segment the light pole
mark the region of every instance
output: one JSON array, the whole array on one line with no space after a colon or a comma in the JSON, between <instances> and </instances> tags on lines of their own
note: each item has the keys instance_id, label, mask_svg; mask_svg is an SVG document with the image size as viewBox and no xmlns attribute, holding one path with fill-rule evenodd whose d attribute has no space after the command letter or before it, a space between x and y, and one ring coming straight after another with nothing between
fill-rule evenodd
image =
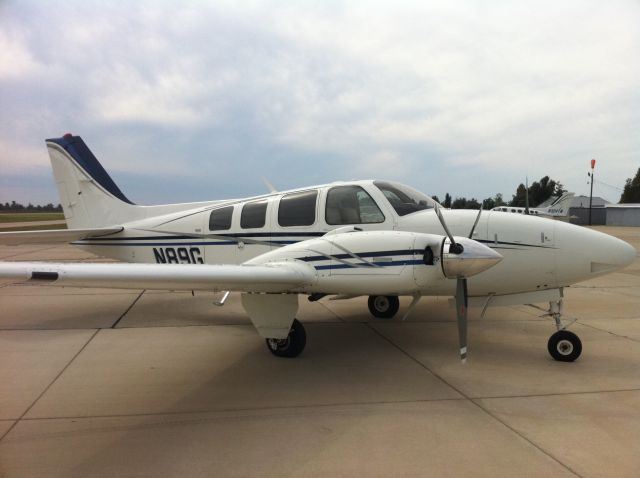
<instances>
[{"instance_id":1,"label":"light pole","mask_svg":"<svg viewBox=\"0 0 640 478\"><path fill-rule=\"evenodd\" d=\"M590 182L590 191L589 212L589 223L590 227L592 224L592 203L593 191L594 175L594 171L596 160L592 158L591 163L591 171L592 172L588 173L591 179Z\"/></svg>"}]
</instances>

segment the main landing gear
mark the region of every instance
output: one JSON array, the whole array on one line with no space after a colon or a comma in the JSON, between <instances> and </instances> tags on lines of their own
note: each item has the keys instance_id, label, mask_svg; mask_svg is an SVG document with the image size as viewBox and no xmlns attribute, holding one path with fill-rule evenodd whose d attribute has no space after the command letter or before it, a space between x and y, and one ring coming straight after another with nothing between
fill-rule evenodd
<instances>
[{"instance_id":1,"label":"main landing gear","mask_svg":"<svg viewBox=\"0 0 640 478\"><path fill-rule=\"evenodd\" d=\"M399 300L397 296L369 296L368 303L369 312L375 317L380 318L392 318L396 314L399 309Z\"/></svg>"},{"instance_id":2,"label":"main landing gear","mask_svg":"<svg viewBox=\"0 0 640 478\"><path fill-rule=\"evenodd\" d=\"M297 356L304 350L306 343L306 333L302 324L296 319L294 319L288 337L284 339L274 339L270 338L266 339L267 348L276 356L292 358Z\"/></svg>"},{"instance_id":3,"label":"main landing gear","mask_svg":"<svg viewBox=\"0 0 640 478\"><path fill-rule=\"evenodd\" d=\"M562 305L563 299L561 290L561 297L559 301L555 302L550 302L550 306L548 314L554 319L557 330L548 340L548 351L553 358L558 361L569 362L573 362L580 356L582 349L581 341L577 335L567 330L565 325L561 322L562 312Z\"/></svg>"}]
</instances>

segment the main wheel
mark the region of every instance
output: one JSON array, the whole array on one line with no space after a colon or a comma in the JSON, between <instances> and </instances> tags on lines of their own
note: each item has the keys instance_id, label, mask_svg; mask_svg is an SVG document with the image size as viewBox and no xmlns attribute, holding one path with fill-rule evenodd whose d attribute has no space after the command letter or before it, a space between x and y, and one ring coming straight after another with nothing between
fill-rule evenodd
<instances>
[{"instance_id":1,"label":"main wheel","mask_svg":"<svg viewBox=\"0 0 640 478\"><path fill-rule=\"evenodd\" d=\"M381 318L392 318L396 314L399 309L399 300L397 296L370 296L368 300L368 306L369 310L374 317Z\"/></svg>"},{"instance_id":2,"label":"main wheel","mask_svg":"<svg viewBox=\"0 0 640 478\"><path fill-rule=\"evenodd\" d=\"M267 348L275 355L281 357L288 357L292 358L297 356L304 350L306 343L306 333L302 324L296 319L294 319L288 337L284 339L266 339Z\"/></svg>"},{"instance_id":3,"label":"main wheel","mask_svg":"<svg viewBox=\"0 0 640 478\"><path fill-rule=\"evenodd\" d=\"M572 362L580 356L582 349L581 341L577 335L567 330L560 330L555 333L549 338L548 345L548 350L551 356L557 361Z\"/></svg>"}]
</instances>

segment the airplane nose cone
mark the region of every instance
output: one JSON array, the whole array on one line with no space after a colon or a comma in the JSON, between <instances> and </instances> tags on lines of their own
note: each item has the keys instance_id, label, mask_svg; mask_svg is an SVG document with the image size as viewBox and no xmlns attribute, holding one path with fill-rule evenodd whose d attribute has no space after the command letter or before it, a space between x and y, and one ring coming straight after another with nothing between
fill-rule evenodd
<instances>
[{"instance_id":1,"label":"airplane nose cone","mask_svg":"<svg viewBox=\"0 0 640 478\"><path fill-rule=\"evenodd\" d=\"M604 234L597 233L597 237L590 238L596 246L590 259L590 272L598 275L619 270L631 264L636 259L636 250L629 244L615 237ZM597 231L589 231L594 233Z\"/></svg>"},{"instance_id":2,"label":"airplane nose cone","mask_svg":"<svg viewBox=\"0 0 640 478\"><path fill-rule=\"evenodd\" d=\"M585 280L619 270L634 262L637 252L631 245L615 237L588 228L558 223L556 227L556 239L558 271L558 278L561 283L568 284Z\"/></svg>"},{"instance_id":3,"label":"airplane nose cone","mask_svg":"<svg viewBox=\"0 0 640 478\"><path fill-rule=\"evenodd\" d=\"M617 252L614 259L616 264L619 268L623 268L633 263L637 256L637 252L635 248L626 242L616 238L612 238L618 241L614 246Z\"/></svg>"},{"instance_id":4,"label":"airplane nose cone","mask_svg":"<svg viewBox=\"0 0 640 478\"><path fill-rule=\"evenodd\" d=\"M503 256L489 247L474 240L462 237L454 237L456 243L462 245L463 251L457 254L450 251L450 241L446 238L443 251L443 269L446 277L451 278L455 278L470 277L486 270L495 265L503 259Z\"/></svg>"}]
</instances>

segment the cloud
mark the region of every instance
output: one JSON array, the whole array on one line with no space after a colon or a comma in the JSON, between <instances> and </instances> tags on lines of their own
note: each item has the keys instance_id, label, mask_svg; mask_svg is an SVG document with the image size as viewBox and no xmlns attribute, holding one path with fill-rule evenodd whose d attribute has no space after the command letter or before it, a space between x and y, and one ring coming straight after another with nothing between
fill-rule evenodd
<instances>
[{"instance_id":1,"label":"cloud","mask_svg":"<svg viewBox=\"0 0 640 478\"><path fill-rule=\"evenodd\" d=\"M160 185L169 175L180 179L198 199L206 198L207 186L190 187L206 175L217 194L250 194L264 175L277 184L274 169L289 187L327 180L381 175L423 186L431 193L485 197L501 190L506 196L521 177L549 174L579 192L584 188L583 172L591 156L602 158L603 180L620 186L636 167L640 141L636 132L640 126L640 63L635 60L640 46L640 7L634 2L546 2L535 4L495 2L328 2L324 3L232 2L171 4L167 2L140 2L125 9L121 3L69 2L54 8L34 2L5 2L0 20L0 146L0 168L20 172L20 163L46 168L40 148L26 147L18 164L9 151L23 144L41 144L42 138L70 130L81 133L124 178L148 171L148 200L158 200L159 188L153 188L154 175ZM484 181L466 175L482 170Z\"/></svg>"}]
</instances>

